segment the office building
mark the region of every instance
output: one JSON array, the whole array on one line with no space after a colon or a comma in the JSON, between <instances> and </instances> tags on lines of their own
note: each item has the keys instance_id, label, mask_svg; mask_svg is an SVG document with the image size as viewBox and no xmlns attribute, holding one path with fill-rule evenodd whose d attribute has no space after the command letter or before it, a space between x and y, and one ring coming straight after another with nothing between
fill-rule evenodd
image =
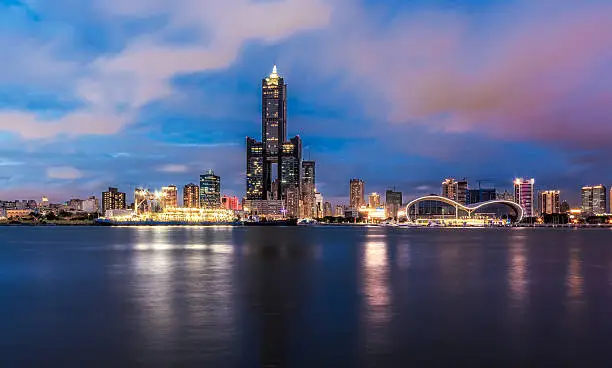
<instances>
[{"instance_id":1,"label":"office building","mask_svg":"<svg viewBox=\"0 0 612 368\"><path fill-rule=\"evenodd\" d=\"M380 195L377 193L371 193L369 196L368 207L371 208L379 208L381 205L380 199Z\"/></svg>"},{"instance_id":2,"label":"office building","mask_svg":"<svg viewBox=\"0 0 612 368\"><path fill-rule=\"evenodd\" d=\"M505 189L503 193L497 193L496 195L496 199L498 200L509 201L514 202L514 193L512 193L506 190Z\"/></svg>"},{"instance_id":3,"label":"office building","mask_svg":"<svg viewBox=\"0 0 612 368\"><path fill-rule=\"evenodd\" d=\"M557 214L561 213L560 204L560 191L556 190L550 190L548 191L541 191L538 196L538 207L541 215L552 214Z\"/></svg>"},{"instance_id":4,"label":"office building","mask_svg":"<svg viewBox=\"0 0 612 368\"><path fill-rule=\"evenodd\" d=\"M123 192L119 192L117 188L110 187L107 191L102 193L102 213L105 214L107 210L119 210L126 209L126 194ZM47 203L48 207L48 199L46 202L43 196L43 203Z\"/></svg>"},{"instance_id":5,"label":"office building","mask_svg":"<svg viewBox=\"0 0 612 368\"><path fill-rule=\"evenodd\" d=\"M315 207L315 201L316 169L316 165L315 161L302 161L302 186L301 190L302 200L302 213L301 217L306 218L311 218L315 217L316 212Z\"/></svg>"},{"instance_id":6,"label":"office building","mask_svg":"<svg viewBox=\"0 0 612 368\"><path fill-rule=\"evenodd\" d=\"M162 208L178 208L178 191L176 185L170 185L162 188L160 195L160 204Z\"/></svg>"},{"instance_id":7,"label":"office building","mask_svg":"<svg viewBox=\"0 0 612 368\"><path fill-rule=\"evenodd\" d=\"M330 202L326 201L324 204L323 213L324 217L333 217L334 214L332 209L332 205Z\"/></svg>"},{"instance_id":8,"label":"office building","mask_svg":"<svg viewBox=\"0 0 612 368\"><path fill-rule=\"evenodd\" d=\"M300 190L299 186L293 185L295 186L290 186L285 189L284 194L285 192L285 197L284 201L285 205L285 212L286 210L285 216L289 218L300 218Z\"/></svg>"},{"instance_id":9,"label":"office building","mask_svg":"<svg viewBox=\"0 0 612 368\"><path fill-rule=\"evenodd\" d=\"M260 200L275 199L282 200L286 199L286 191L290 190L294 193L295 187L301 187L302 163L302 143L299 135L287 141L287 86L278 72L275 65L272 73L262 80L262 138L261 142L247 136L247 199L254 200ZM277 185L272 185L278 180Z\"/></svg>"},{"instance_id":10,"label":"office building","mask_svg":"<svg viewBox=\"0 0 612 368\"><path fill-rule=\"evenodd\" d=\"M479 188L481 189L469 189L467 193L467 204L473 204L485 202L493 201L497 199L497 194L495 189L485 189ZM514 200L512 196L509 196L510 200Z\"/></svg>"},{"instance_id":11,"label":"office building","mask_svg":"<svg viewBox=\"0 0 612 368\"><path fill-rule=\"evenodd\" d=\"M337 217L344 217L345 211L345 206L341 205L336 205L335 207L335 211L334 216Z\"/></svg>"},{"instance_id":12,"label":"office building","mask_svg":"<svg viewBox=\"0 0 612 368\"><path fill-rule=\"evenodd\" d=\"M562 214L566 214L570 212L570 206L568 202L567 201L563 201L560 205L560 213Z\"/></svg>"},{"instance_id":13,"label":"office building","mask_svg":"<svg viewBox=\"0 0 612 368\"><path fill-rule=\"evenodd\" d=\"M324 199L321 193L317 191L315 191L315 200L316 218L322 218L324 214Z\"/></svg>"},{"instance_id":14,"label":"office building","mask_svg":"<svg viewBox=\"0 0 612 368\"><path fill-rule=\"evenodd\" d=\"M88 213L97 213L99 210L100 204L98 199L94 196L91 196L87 199L82 201L80 210L83 212Z\"/></svg>"},{"instance_id":15,"label":"office building","mask_svg":"<svg viewBox=\"0 0 612 368\"><path fill-rule=\"evenodd\" d=\"M206 173L200 176L200 206L203 208L219 208L221 205L221 180L219 176L215 175L213 170L208 170Z\"/></svg>"},{"instance_id":16,"label":"office building","mask_svg":"<svg viewBox=\"0 0 612 368\"><path fill-rule=\"evenodd\" d=\"M364 183L361 179L350 179L350 207L354 209L358 209L363 206L365 206L365 201L364 196L365 192Z\"/></svg>"},{"instance_id":17,"label":"office building","mask_svg":"<svg viewBox=\"0 0 612 368\"><path fill-rule=\"evenodd\" d=\"M224 195L221 199L221 203L223 208L230 210L237 211L241 210L240 202L238 197L234 196L235 197L229 197L231 196Z\"/></svg>"},{"instance_id":18,"label":"office building","mask_svg":"<svg viewBox=\"0 0 612 368\"><path fill-rule=\"evenodd\" d=\"M402 197L402 193L392 190L387 190L385 195L386 211L386 216L389 218L397 219L399 211L402 205L403 200Z\"/></svg>"},{"instance_id":19,"label":"office building","mask_svg":"<svg viewBox=\"0 0 612 368\"><path fill-rule=\"evenodd\" d=\"M200 197L199 186L195 184L191 183L184 186L183 191L183 207L188 208L200 208Z\"/></svg>"},{"instance_id":20,"label":"office building","mask_svg":"<svg viewBox=\"0 0 612 368\"><path fill-rule=\"evenodd\" d=\"M465 179L458 181L452 178L447 178L442 183L442 196L453 200L462 204L467 204L467 197L468 183Z\"/></svg>"},{"instance_id":21,"label":"office building","mask_svg":"<svg viewBox=\"0 0 612 368\"><path fill-rule=\"evenodd\" d=\"M262 216L272 218L281 218L285 217L285 203L281 200L248 200L247 198L244 202L243 210L248 214L252 216Z\"/></svg>"},{"instance_id":22,"label":"office building","mask_svg":"<svg viewBox=\"0 0 612 368\"><path fill-rule=\"evenodd\" d=\"M607 213L607 188L603 185L598 185L594 186L586 186L582 188L581 193L582 205L581 209L583 214L590 215L594 215Z\"/></svg>"},{"instance_id":23,"label":"office building","mask_svg":"<svg viewBox=\"0 0 612 368\"><path fill-rule=\"evenodd\" d=\"M514 202L520 205L523 209L524 213L523 212L524 217L535 217L534 204L534 186L535 182L534 178L530 179L517 178L514 182Z\"/></svg>"}]
</instances>

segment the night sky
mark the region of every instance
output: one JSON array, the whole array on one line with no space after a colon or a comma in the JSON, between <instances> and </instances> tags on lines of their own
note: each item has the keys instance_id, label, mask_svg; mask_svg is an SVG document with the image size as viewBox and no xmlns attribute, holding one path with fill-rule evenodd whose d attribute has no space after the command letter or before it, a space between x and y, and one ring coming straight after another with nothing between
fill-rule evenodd
<instances>
[{"instance_id":1,"label":"night sky","mask_svg":"<svg viewBox=\"0 0 612 368\"><path fill-rule=\"evenodd\" d=\"M510 190L514 176L536 177L536 189L561 189L563 198L576 205L582 184L612 184L612 1L545 0L366 0L0 0L0 199L38 199L44 194L57 201L97 194L112 185L130 193L136 185L153 188L197 182L199 174L210 168L222 177L222 192L242 196L245 190L245 136L261 137L261 81L276 63L288 86L288 134L299 134L304 141L304 156L317 161L317 186L327 200L347 202L349 178L363 178L368 193L395 187L408 197L437 192L444 177L468 178L470 182Z\"/></svg>"}]
</instances>

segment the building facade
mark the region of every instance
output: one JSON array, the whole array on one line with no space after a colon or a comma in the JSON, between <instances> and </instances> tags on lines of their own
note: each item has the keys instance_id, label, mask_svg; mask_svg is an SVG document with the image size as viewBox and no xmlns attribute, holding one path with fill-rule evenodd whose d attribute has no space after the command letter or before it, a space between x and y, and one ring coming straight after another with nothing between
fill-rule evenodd
<instances>
[{"instance_id":1,"label":"building facade","mask_svg":"<svg viewBox=\"0 0 612 368\"><path fill-rule=\"evenodd\" d=\"M160 205L164 208L178 208L178 188L174 185L170 185L162 188L160 196Z\"/></svg>"},{"instance_id":2,"label":"building facade","mask_svg":"<svg viewBox=\"0 0 612 368\"><path fill-rule=\"evenodd\" d=\"M392 190L387 190L385 194L386 212L387 217L390 218L397 219L399 211L402 205L403 200L402 193Z\"/></svg>"},{"instance_id":3,"label":"building facade","mask_svg":"<svg viewBox=\"0 0 612 368\"><path fill-rule=\"evenodd\" d=\"M350 179L350 207L354 209L358 209L365 205L365 201L364 197L365 191L365 186L363 181L359 179Z\"/></svg>"},{"instance_id":4,"label":"building facade","mask_svg":"<svg viewBox=\"0 0 612 368\"><path fill-rule=\"evenodd\" d=\"M380 194L373 192L375 193L371 193L368 198L368 207L371 208L377 208L381 207L381 205Z\"/></svg>"},{"instance_id":5,"label":"building facade","mask_svg":"<svg viewBox=\"0 0 612 368\"><path fill-rule=\"evenodd\" d=\"M467 196L467 204L474 204L484 202L493 201L498 199L497 196L496 189L484 189L469 189ZM509 197L511 201L513 197Z\"/></svg>"},{"instance_id":6,"label":"building facade","mask_svg":"<svg viewBox=\"0 0 612 368\"><path fill-rule=\"evenodd\" d=\"M468 183L465 179L458 181L452 178L447 178L442 183L442 196L463 204L467 204L467 199Z\"/></svg>"},{"instance_id":7,"label":"building facade","mask_svg":"<svg viewBox=\"0 0 612 368\"><path fill-rule=\"evenodd\" d=\"M102 193L102 213L104 214L108 210L117 210L126 209L126 194L123 192L119 192L118 188L114 188L110 187L107 191Z\"/></svg>"},{"instance_id":8,"label":"building facade","mask_svg":"<svg viewBox=\"0 0 612 368\"><path fill-rule=\"evenodd\" d=\"M334 215L332 207L332 205L330 202L326 201L325 203L324 201L323 213L323 217L333 217Z\"/></svg>"},{"instance_id":9,"label":"building facade","mask_svg":"<svg viewBox=\"0 0 612 368\"><path fill-rule=\"evenodd\" d=\"M302 161L302 186L301 190L302 200L302 212L301 217L306 218L312 218L316 217L316 205L315 201L316 181L316 165L315 161L309 161Z\"/></svg>"},{"instance_id":10,"label":"building facade","mask_svg":"<svg viewBox=\"0 0 612 368\"><path fill-rule=\"evenodd\" d=\"M581 207L583 214L590 215L594 215L603 214L607 213L607 190L605 186L600 184L595 186L586 186L582 188L581 193L582 206Z\"/></svg>"},{"instance_id":11,"label":"building facade","mask_svg":"<svg viewBox=\"0 0 612 368\"><path fill-rule=\"evenodd\" d=\"M239 199L237 196L231 197L230 196L224 195L221 199L221 203L223 208L230 210L237 211L241 210L241 207Z\"/></svg>"},{"instance_id":12,"label":"building facade","mask_svg":"<svg viewBox=\"0 0 612 368\"><path fill-rule=\"evenodd\" d=\"M200 187L199 191L200 197L200 206L203 208L221 208L221 180L219 176L215 175L213 170L208 170L206 173L200 176Z\"/></svg>"},{"instance_id":13,"label":"building facade","mask_svg":"<svg viewBox=\"0 0 612 368\"><path fill-rule=\"evenodd\" d=\"M195 184L191 183L184 186L183 191L183 207L188 208L200 208L200 195L199 186Z\"/></svg>"},{"instance_id":14,"label":"building facade","mask_svg":"<svg viewBox=\"0 0 612 368\"><path fill-rule=\"evenodd\" d=\"M538 196L538 205L539 211L541 215L552 214L557 214L561 213L560 205L561 207L560 198L560 191L556 190L551 190L547 191L541 191Z\"/></svg>"},{"instance_id":15,"label":"building facade","mask_svg":"<svg viewBox=\"0 0 612 368\"><path fill-rule=\"evenodd\" d=\"M523 209L524 213L524 217L531 217L535 216L534 205L534 187L535 181L532 177L532 179L517 178L514 182L514 202L520 205Z\"/></svg>"},{"instance_id":16,"label":"building facade","mask_svg":"<svg viewBox=\"0 0 612 368\"><path fill-rule=\"evenodd\" d=\"M336 205L335 207L335 211L334 216L337 217L344 217L345 211L345 206L341 205Z\"/></svg>"}]
</instances>

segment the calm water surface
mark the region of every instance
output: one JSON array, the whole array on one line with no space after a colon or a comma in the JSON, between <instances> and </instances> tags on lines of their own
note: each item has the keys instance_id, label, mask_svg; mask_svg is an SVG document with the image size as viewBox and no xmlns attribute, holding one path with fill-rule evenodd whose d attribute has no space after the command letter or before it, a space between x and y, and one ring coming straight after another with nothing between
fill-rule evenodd
<instances>
[{"instance_id":1,"label":"calm water surface","mask_svg":"<svg viewBox=\"0 0 612 368\"><path fill-rule=\"evenodd\" d=\"M611 366L612 360L612 230L486 229L288 228L84 228L0 227L0 366L84 366L317 367L394 367L444 365L464 363L512 366L546 362L551 365Z\"/></svg>"}]
</instances>

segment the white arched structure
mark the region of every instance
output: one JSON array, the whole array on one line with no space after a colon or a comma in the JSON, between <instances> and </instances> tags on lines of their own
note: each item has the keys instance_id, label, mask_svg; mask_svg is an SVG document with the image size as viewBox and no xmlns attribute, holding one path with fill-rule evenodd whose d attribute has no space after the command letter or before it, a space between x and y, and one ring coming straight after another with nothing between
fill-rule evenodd
<instances>
[{"instance_id":1,"label":"white arched structure","mask_svg":"<svg viewBox=\"0 0 612 368\"><path fill-rule=\"evenodd\" d=\"M448 198L440 196L435 196L431 195L418 198L410 202L406 207L406 215L410 221L410 208L424 201L439 201L455 207L455 213L457 216L460 210L466 212L471 217L473 213L482 208L491 205L499 204L507 206L515 210L517 217L517 222L519 222L523 219L524 211L520 205L514 202L505 200L496 200L478 203L470 205L465 205Z\"/></svg>"}]
</instances>

